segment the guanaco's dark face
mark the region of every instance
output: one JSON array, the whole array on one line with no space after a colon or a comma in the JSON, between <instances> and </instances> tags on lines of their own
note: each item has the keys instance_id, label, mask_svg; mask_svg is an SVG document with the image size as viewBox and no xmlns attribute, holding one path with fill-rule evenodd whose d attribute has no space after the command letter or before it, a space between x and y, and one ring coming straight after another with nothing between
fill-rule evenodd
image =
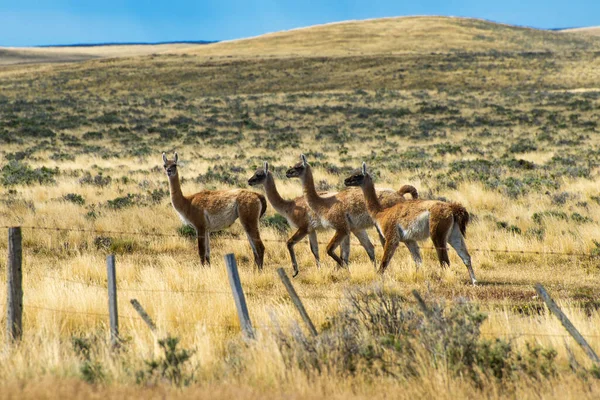
<instances>
[{"instance_id":1,"label":"guanaco's dark face","mask_svg":"<svg viewBox=\"0 0 600 400\"><path fill-rule=\"evenodd\" d=\"M168 177L171 177L176 175L177 173L177 169L178 155L176 152L173 160L168 160L165 153L162 154L163 162L163 166L165 170Z\"/></svg>"},{"instance_id":2,"label":"guanaco's dark face","mask_svg":"<svg viewBox=\"0 0 600 400\"><path fill-rule=\"evenodd\" d=\"M265 162L264 167L257 170L251 178L249 178L248 183L251 186L257 186L265 183L266 179L267 179L268 169L268 164L269 163Z\"/></svg>"},{"instance_id":3,"label":"guanaco's dark face","mask_svg":"<svg viewBox=\"0 0 600 400\"><path fill-rule=\"evenodd\" d=\"M363 162L362 168L352 173L353 174L344 180L344 184L347 186L360 186L364 184L365 180L370 178L366 170L366 163Z\"/></svg>"},{"instance_id":4,"label":"guanaco's dark face","mask_svg":"<svg viewBox=\"0 0 600 400\"><path fill-rule=\"evenodd\" d=\"M347 177L344 181L345 186L360 186L364 183L365 177L366 176L362 174L362 171L355 171L351 176Z\"/></svg>"},{"instance_id":5,"label":"guanaco's dark face","mask_svg":"<svg viewBox=\"0 0 600 400\"><path fill-rule=\"evenodd\" d=\"M300 158L302 160L301 161L290 168L286 171L286 177L291 178L298 178L302 176L306 170L306 169L308 165L305 156L302 154Z\"/></svg>"}]
</instances>

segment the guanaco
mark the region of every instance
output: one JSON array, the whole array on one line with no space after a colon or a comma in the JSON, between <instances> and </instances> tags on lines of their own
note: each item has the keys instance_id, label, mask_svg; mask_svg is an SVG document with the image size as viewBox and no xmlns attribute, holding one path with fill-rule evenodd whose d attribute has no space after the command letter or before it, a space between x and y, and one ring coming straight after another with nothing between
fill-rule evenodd
<instances>
[{"instance_id":1,"label":"guanaco","mask_svg":"<svg viewBox=\"0 0 600 400\"><path fill-rule=\"evenodd\" d=\"M369 213L375 222L379 231L385 236L384 252L378 273L383 274L388 266L392 257L400 242L405 243L417 265L422 263L420 252L417 242L430 238L434 244L440 264L443 268L451 265L448 255L447 242L456 250L468 270L472 283L477 284L471 261L464 239L469 218L469 213L460 203L417 199L398 203L390 206L384 205L377 196L371 176L367 171L367 164L363 162L362 169L345 179L345 185L352 187L358 186L362 189Z\"/></svg>"},{"instance_id":2,"label":"guanaco","mask_svg":"<svg viewBox=\"0 0 600 400\"><path fill-rule=\"evenodd\" d=\"M335 249L353 233L365 249L371 261L376 264L374 247L369 238L366 229L374 226L374 222L367 210L363 196L359 190L348 189L329 196L321 196L316 190L311 168L307 161L303 153L300 157L300 162L289 168L285 175L289 178L300 178L303 188L304 196L308 205L320 220L323 226L334 229L335 233L327 246L327 254L337 262L339 268L347 264L347 260L343 260L334 253ZM391 205L405 200L403 195L408 192L415 198L419 197L417 191L412 185L405 185L397 192L390 190L382 190L377 193L378 198L383 204ZM383 245L384 237L378 232Z\"/></svg>"},{"instance_id":3,"label":"guanaco","mask_svg":"<svg viewBox=\"0 0 600 400\"><path fill-rule=\"evenodd\" d=\"M294 249L295 245L308 235L311 251L316 261L317 267L320 267L320 261L318 243L317 230L323 229L323 225L321 220L309 207L303 195L289 200L282 198L277 189L273 175L269 168L268 162L265 162L263 167L258 169L248 181L249 186L254 186L263 185L268 200L276 211L284 217L290 226L297 230L287 241L287 248L289 252L292 263L293 273L293 277L298 276L299 270ZM341 243L341 258L347 262L350 242L349 237ZM323 192L319 192L320 195L328 196L332 193Z\"/></svg>"},{"instance_id":4,"label":"guanaco","mask_svg":"<svg viewBox=\"0 0 600 400\"><path fill-rule=\"evenodd\" d=\"M259 269L263 268L264 252L265 248L260 237L259 226L259 220L268 208L265 197L258 193L243 189L219 190L203 190L195 194L184 196L181 189L178 171L178 154L174 153L174 159L170 160L162 153L164 168L168 177L172 205L184 223L188 224L195 228L197 235L199 256L203 265L210 265L210 250L209 233L230 227L239 218L254 254L254 260Z\"/></svg>"}]
</instances>

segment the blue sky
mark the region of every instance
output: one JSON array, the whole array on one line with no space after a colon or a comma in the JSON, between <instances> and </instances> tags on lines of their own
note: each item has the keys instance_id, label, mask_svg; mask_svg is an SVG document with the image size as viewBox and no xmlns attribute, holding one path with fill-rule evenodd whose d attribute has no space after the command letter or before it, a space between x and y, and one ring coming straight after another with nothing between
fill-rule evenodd
<instances>
[{"instance_id":1,"label":"blue sky","mask_svg":"<svg viewBox=\"0 0 600 400\"><path fill-rule=\"evenodd\" d=\"M575 27L600 25L600 0L504 0L500 1L484 0L339 0L302 1L278 0L199 0L195 1L181 0L160 1L150 0L0 0L0 46L23 46L82 43L127 42L150 42L188 40L225 40L259 35L264 33L336 21L394 16L419 15L450 15L482 18L505 23L542 28Z\"/></svg>"}]
</instances>

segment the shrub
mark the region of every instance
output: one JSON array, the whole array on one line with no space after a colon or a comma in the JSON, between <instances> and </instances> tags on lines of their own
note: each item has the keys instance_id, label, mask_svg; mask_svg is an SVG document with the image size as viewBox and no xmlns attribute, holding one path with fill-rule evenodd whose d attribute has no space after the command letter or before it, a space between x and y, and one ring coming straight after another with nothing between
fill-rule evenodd
<instances>
[{"instance_id":1,"label":"shrub","mask_svg":"<svg viewBox=\"0 0 600 400\"><path fill-rule=\"evenodd\" d=\"M111 183L112 179L110 176L104 176L101 172L97 175L96 176L92 176L89 172L86 172L85 174L79 181L80 184L87 184L102 187L108 186Z\"/></svg>"},{"instance_id":2,"label":"shrub","mask_svg":"<svg viewBox=\"0 0 600 400\"><path fill-rule=\"evenodd\" d=\"M262 225L266 227L270 227L274 229L280 233L286 233L290 227L286 218L279 214L275 214L275 215L267 217L262 218L261 221Z\"/></svg>"},{"instance_id":3,"label":"shrub","mask_svg":"<svg viewBox=\"0 0 600 400\"><path fill-rule=\"evenodd\" d=\"M102 132L94 131L89 131L84 134L83 137L84 140L100 140L103 138L103 134Z\"/></svg>"},{"instance_id":4,"label":"shrub","mask_svg":"<svg viewBox=\"0 0 600 400\"><path fill-rule=\"evenodd\" d=\"M59 174L58 168L53 169L44 167L33 169L26 164L19 161L12 160L2 168L1 172L2 174L1 181L4 186L29 185L36 183L41 184L46 184L55 183L54 177Z\"/></svg>"},{"instance_id":5,"label":"shrub","mask_svg":"<svg viewBox=\"0 0 600 400\"><path fill-rule=\"evenodd\" d=\"M515 234L521 234L522 232L520 228L514 225L510 225L506 222L502 221L498 221L496 224L499 229L503 229Z\"/></svg>"},{"instance_id":6,"label":"shrub","mask_svg":"<svg viewBox=\"0 0 600 400\"><path fill-rule=\"evenodd\" d=\"M542 223L545 219L550 218L562 220L567 220L569 219L567 214L561 211L554 211L550 210L552 211L545 211L537 213L532 214L532 220L537 224L542 224Z\"/></svg>"},{"instance_id":7,"label":"shrub","mask_svg":"<svg viewBox=\"0 0 600 400\"><path fill-rule=\"evenodd\" d=\"M129 239L121 238L115 238L104 236L99 236L94 239L94 244L97 249L104 252L115 254L130 254L134 252L137 248L136 244L133 240Z\"/></svg>"},{"instance_id":8,"label":"shrub","mask_svg":"<svg viewBox=\"0 0 600 400\"><path fill-rule=\"evenodd\" d=\"M111 112L104 112L102 115L92 119L92 121L101 124L109 125L110 124L122 124L124 121L118 116L117 112L113 111L109 111Z\"/></svg>"},{"instance_id":9,"label":"shrub","mask_svg":"<svg viewBox=\"0 0 600 400\"><path fill-rule=\"evenodd\" d=\"M440 155L451 154L456 154L461 152L461 147L460 145L456 145L449 143L440 143L442 144L437 144L433 146L436 148L436 153Z\"/></svg>"},{"instance_id":10,"label":"shrub","mask_svg":"<svg viewBox=\"0 0 600 400\"><path fill-rule=\"evenodd\" d=\"M109 209L118 210L125 208L130 207L134 205L134 198L137 197L132 194L128 193L126 196L118 197L112 200L108 200L107 202L107 206Z\"/></svg>"},{"instance_id":11,"label":"shrub","mask_svg":"<svg viewBox=\"0 0 600 400\"><path fill-rule=\"evenodd\" d=\"M508 150L511 153L523 153L527 152L536 151L537 150L537 146L529 139L521 139L516 143L511 145Z\"/></svg>"},{"instance_id":12,"label":"shrub","mask_svg":"<svg viewBox=\"0 0 600 400\"><path fill-rule=\"evenodd\" d=\"M155 204L159 203L166 197L170 194L168 190L162 189L155 189L150 192L148 192L148 197L150 201L151 202Z\"/></svg>"},{"instance_id":13,"label":"shrub","mask_svg":"<svg viewBox=\"0 0 600 400\"><path fill-rule=\"evenodd\" d=\"M223 165L217 165L208 168L208 170L205 174L201 174L193 180L197 183L203 183L215 182L223 184L227 184L233 186L244 186L246 182L245 178L240 178L238 174L246 170L242 167L238 167L227 164Z\"/></svg>"},{"instance_id":14,"label":"shrub","mask_svg":"<svg viewBox=\"0 0 600 400\"><path fill-rule=\"evenodd\" d=\"M581 214L577 213L573 213L571 216L571 220L578 223L588 223L593 222L593 219L589 217L583 216Z\"/></svg>"},{"instance_id":15,"label":"shrub","mask_svg":"<svg viewBox=\"0 0 600 400\"><path fill-rule=\"evenodd\" d=\"M96 342L85 337L77 337L75 336L71 338L72 347L74 351L81 361L79 371L83 380L90 384L95 384L105 380L105 373L102 364L94 359L94 355L96 352Z\"/></svg>"},{"instance_id":16,"label":"shrub","mask_svg":"<svg viewBox=\"0 0 600 400\"><path fill-rule=\"evenodd\" d=\"M81 195L73 193L70 193L63 196L63 200L79 205L83 205L85 204L85 200Z\"/></svg>"},{"instance_id":17,"label":"shrub","mask_svg":"<svg viewBox=\"0 0 600 400\"><path fill-rule=\"evenodd\" d=\"M20 136L32 137L47 138L53 138L57 134L50 129L46 127L38 126L24 126L19 132Z\"/></svg>"},{"instance_id":18,"label":"shrub","mask_svg":"<svg viewBox=\"0 0 600 400\"><path fill-rule=\"evenodd\" d=\"M178 234L182 237L192 239L196 239L197 235L196 229L189 225L185 224L180 226L177 230Z\"/></svg>"},{"instance_id":19,"label":"shrub","mask_svg":"<svg viewBox=\"0 0 600 400\"><path fill-rule=\"evenodd\" d=\"M176 386L186 386L193 382L194 374L187 365L195 351L187 349L178 349L179 339L175 337L168 336L167 338L157 341L163 353L163 355L157 359L145 360L146 369L137 371L136 378L138 384L156 384L160 381L166 381Z\"/></svg>"},{"instance_id":20,"label":"shrub","mask_svg":"<svg viewBox=\"0 0 600 400\"><path fill-rule=\"evenodd\" d=\"M347 306L327 322L317 337L305 336L297 326L288 333L279 330L276 334L277 344L287 366L297 368L308 376L325 375L352 376L361 373L370 376L388 376L396 378L418 376L422 369L442 369L456 376L469 377L480 389L491 379L507 383L524 375L538 380L556 374L555 361L556 353L553 349L529 346L524 354L515 350L510 342L498 338L491 340L482 339L480 329L487 316L476 306L460 299L448 306L443 302L433 301L423 309L407 302L401 295L386 293L379 287L371 290L357 289L347 292Z\"/></svg>"}]
</instances>

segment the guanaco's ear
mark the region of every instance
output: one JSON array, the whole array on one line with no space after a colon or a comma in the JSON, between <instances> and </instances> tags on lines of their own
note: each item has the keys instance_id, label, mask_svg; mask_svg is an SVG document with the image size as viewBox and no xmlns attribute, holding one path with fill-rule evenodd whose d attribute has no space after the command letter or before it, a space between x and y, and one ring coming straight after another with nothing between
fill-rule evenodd
<instances>
[{"instance_id":1,"label":"guanaco's ear","mask_svg":"<svg viewBox=\"0 0 600 400\"><path fill-rule=\"evenodd\" d=\"M300 154L302 155L300 156L303 166L306 166L307 164L306 158L304 154Z\"/></svg>"},{"instance_id":2,"label":"guanaco's ear","mask_svg":"<svg viewBox=\"0 0 600 400\"><path fill-rule=\"evenodd\" d=\"M264 173L267 174L268 172L268 166L269 168L268 162L265 162L264 165Z\"/></svg>"},{"instance_id":3,"label":"guanaco's ear","mask_svg":"<svg viewBox=\"0 0 600 400\"><path fill-rule=\"evenodd\" d=\"M176 165L178 162L178 154L176 151L174 154L174 161Z\"/></svg>"},{"instance_id":4,"label":"guanaco's ear","mask_svg":"<svg viewBox=\"0 0 600 400\"><path fill-rule=\"evenodd\" d=\"M367 174L367 169L366 162L363 162L362 165L362 174L365 175Z\"/></svg>"},{"instance_id":5,"label":"guanaco's ear","mask_svg":"<svg viewBox=\"0 0 600 400\"><path fill-rule=\"evenodd\" d=\"M164 153L163 151L162 156L163 161L166 165L167 162L167 159L165 151Z\"/></svg>"}]
</instances>

